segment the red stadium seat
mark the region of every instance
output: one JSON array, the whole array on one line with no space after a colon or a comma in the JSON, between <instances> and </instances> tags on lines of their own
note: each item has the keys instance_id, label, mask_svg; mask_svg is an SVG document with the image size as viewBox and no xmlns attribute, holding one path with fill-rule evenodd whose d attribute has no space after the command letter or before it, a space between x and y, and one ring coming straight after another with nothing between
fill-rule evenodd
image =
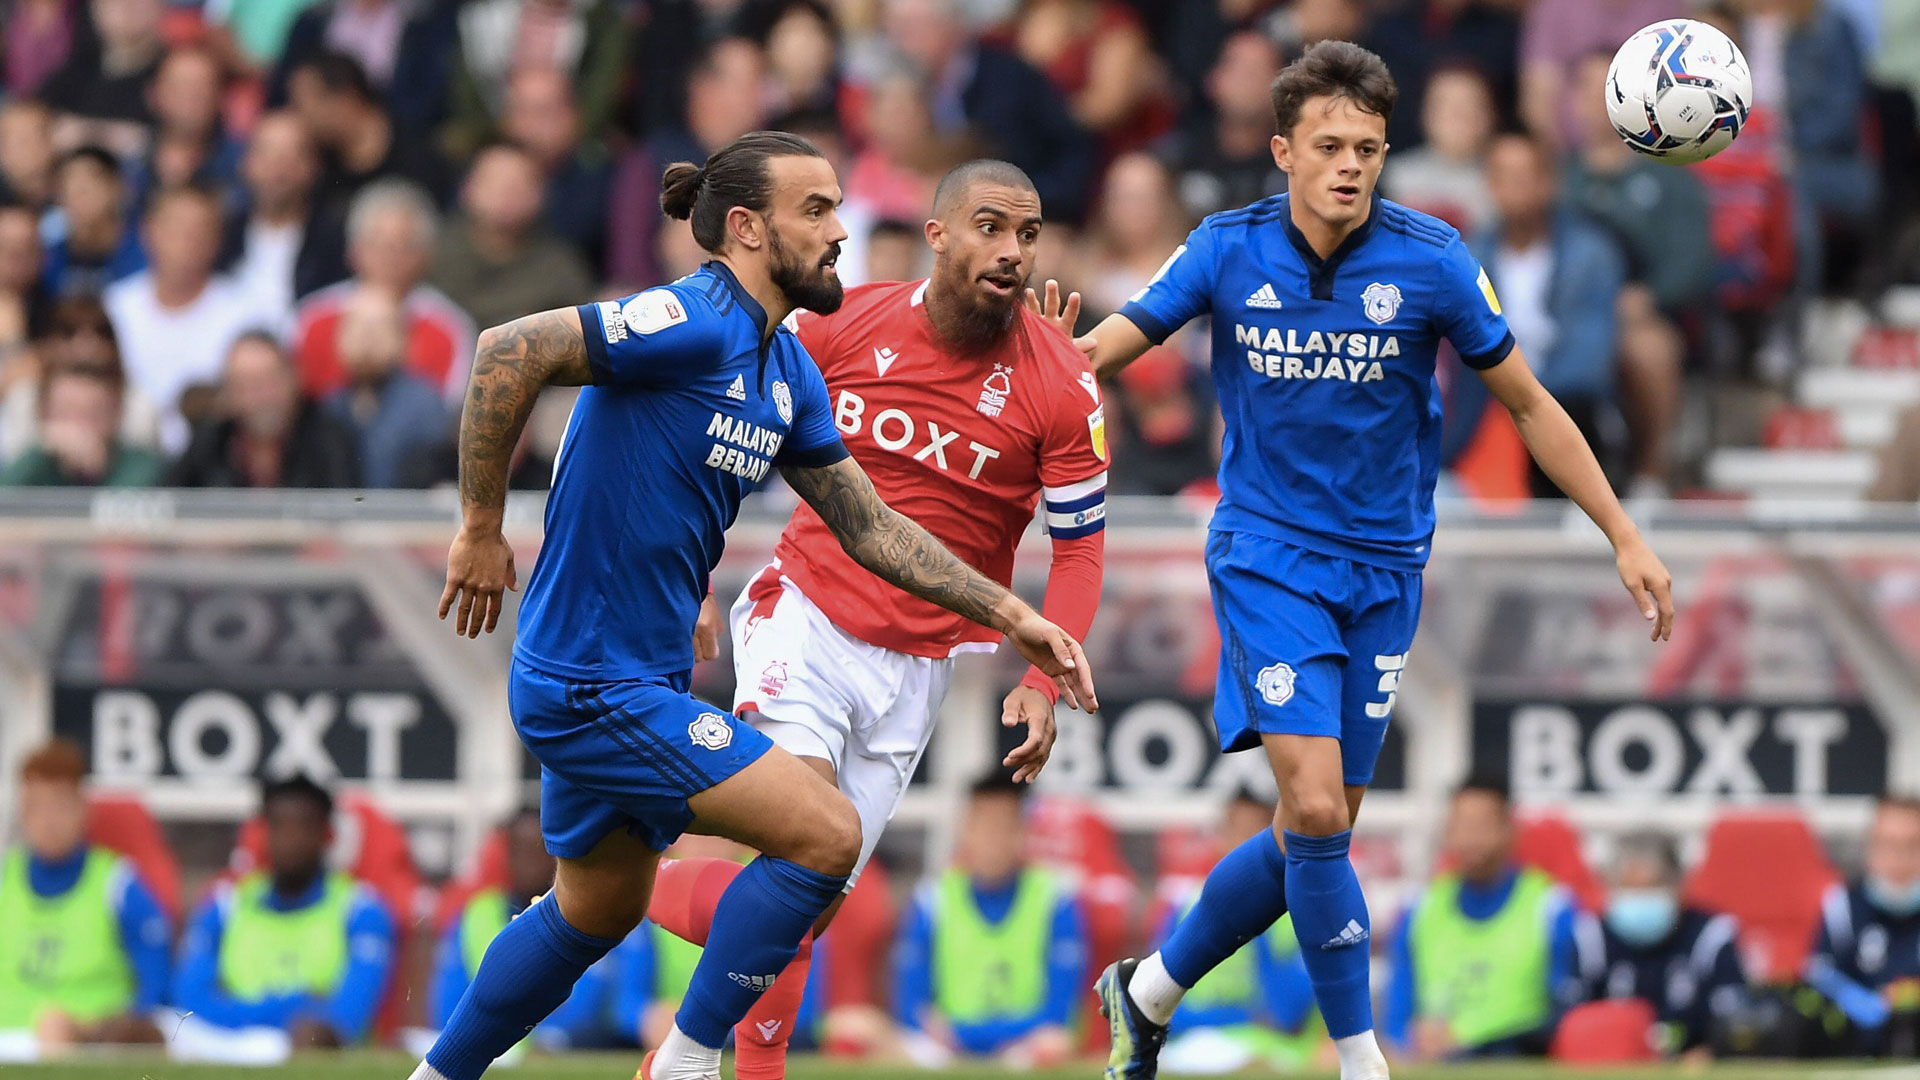
<instances>
[{"instance_id":1,"label":"red stadium seat","mask_svg":"<svg viewBox=\"0 0 1920 1080\"><path fill-rule=\"evenodd\" d=\"M1519 823L1515 849L1517 858L1522 864L1542 870L1568 889L1584 909L1596 912L1604 907L1604 888L1585 860L1579 834L1571 824L1556 815L1526 817Z\"/></svg>"},{"instance_id":2,"label":"red stadium seat","mask_svg":"<svg viewBox=\"0 0 1920 1080\"><path fill-rule=\"evenodd\" d=\"M151 890L173 925L179 927L182 920L182 901L179 866L157 823L141 801L130 796L94 795L89 800L87 837L90 842L115 851L131 861L144 884Z\"/></svg>"},{"instance_id":3,"label":"red stadium seat","mask_svg":"<svg viewBox=\"0 0 1920 1080\"><path fill-rule=\"evenodd\" d=\"M1797 978L1812 942L1824 890L1838 879L1819 841L1801 816L1789 812L1726 815L1715 822L1708 833L1705 857L1690 877L1685 891L1687 902L1705 909L1732 915L1741 923L1741 943L1751 972L1760 979L1776 982Z\"/></svg>"},{"instance_id":4,"label":"red stadium seat","mask_svg":"<svg viewBox=\"0 0 1920 1080\"><path fill-rule=\"evenodd\" d=\"M1583 1064L1605 1064L1654 1061L1659 1056L1654 1044L1652 1030L1657 1018L1652 1005L1642 998L1590 1002L1573 1008L1561 1020L1550 1046L1550 1056L1559 1061Z\"/></svg>"}]
</instances>

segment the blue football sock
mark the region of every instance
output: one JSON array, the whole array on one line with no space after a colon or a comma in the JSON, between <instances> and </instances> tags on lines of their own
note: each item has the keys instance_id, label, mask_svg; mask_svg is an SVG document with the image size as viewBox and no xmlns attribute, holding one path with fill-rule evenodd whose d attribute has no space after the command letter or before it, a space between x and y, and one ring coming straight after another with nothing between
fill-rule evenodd
<instances>
[{"instance_id":1,"label":"blue football sock","mask_svg":"<svg viewBox=\"0 0 1920 1080\"><path fill-rule=\"evenodd\" d=\"M608 953L618 942L585 934L567 924L551 896L540 900L510 922L489 945L476 974L426 1058L427 1064L447 1080L477 1080L498 1056L517 1043L567 999L575 983L588 968Z\"/></svg>"},{"instance_id":2,"label":"blue football sock","mask_svg":"<svg viewBox=\"0 0 1920 1080\"><path fill-rule=\"evenodd\" d=\"M1286 887L1287 862L1271 830L1266 828L1228 853L1209 873L1194 907L1183 917L1159 952L1170 977L1183 987L1192 988L1198 980L1268 928L1288 910Z\"/></svg>"},{"instance_id":3,"label":"blue football sock","mask_svg":"<svg viewBox=\"0 0 1920 1080\"><path fill-rule=\"evenodd\" d=\"M1351 837L1350 830L1323 837L1305 836L1286 830L1286 892L1301 953L1329 1034L1335 1040L1373 1029L1369 979L1370 922L1365 900L1348 856Z\"/></svg>"},{"instance_id":4,"label":"blue football sock","mask_svg":"<svg viewBox=\"0 0 1920 1080\"><path fill-rule=\"evenodd\" d=\"M794 958L801 939L844 889L848 877L826 875L788 861L761 855L740 872L722 894L713 917L707 944L675 1019L679 1029L695 1042L711 1048L721 1048L728 1033Z\"/></svg>"}]
</instances>

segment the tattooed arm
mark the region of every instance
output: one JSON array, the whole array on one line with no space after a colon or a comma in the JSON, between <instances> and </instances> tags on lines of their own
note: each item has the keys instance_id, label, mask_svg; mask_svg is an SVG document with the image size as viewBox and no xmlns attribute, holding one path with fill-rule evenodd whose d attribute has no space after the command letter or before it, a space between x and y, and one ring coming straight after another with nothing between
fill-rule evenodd
<instances>
[{"instance_id":1,"label":"tattooed arm","mask_svg":"<svg viewBox=\"0 0 1920 1080\"><path fill-rule=\"evenodd\" d=\"M578 310L567 308L538 313L482 332L479 339L458 434L459 483L464 523L450 550L447 580L438 612L443 620L458 599L455 632L470 637L496 629L505 590L517 587L512 551L500 532L511 456L541 389L548 385L584 385L593 379Z\"/></svg>"},{"instance_id":2,"label":"tattooed arm","mask_svg":"<svg viewBox=\"0 0 1920 1080\"><path fill-rule=\"evenodd\" d=\"M1002 586L965 564L918 524L891 509L881 500L868 477L850 456L825 467L789 466L781 470L788 483L820 516L846 552L863 567L905 591L1007 635L1027 659L1056 680L1071 705L1097 708L1090 672L1079 644Z\"/></svg>"}]
</instances>

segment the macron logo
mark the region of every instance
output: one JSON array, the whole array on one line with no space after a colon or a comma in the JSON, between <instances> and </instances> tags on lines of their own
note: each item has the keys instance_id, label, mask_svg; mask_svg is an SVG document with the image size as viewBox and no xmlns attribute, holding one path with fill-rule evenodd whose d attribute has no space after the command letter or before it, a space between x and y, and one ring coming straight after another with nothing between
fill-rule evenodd
<instances>
[{"instance_id":1,"label":"macron logo","mask_svg":"<svg viewBox=\"0 0 1920 1080\"><path fill-rule=\"evenodd\" d=\"M756 1022L755 1026L762 1040L769 1043L774 1041L783 1023L780 1019Z\"/></svg>"},{"instance_id":2,"label":"macron logo","mask_svg":"<svg viewBox=\"0 0 1920 1080\"><path fill-rule=\"evenodd\" d=\"M1338 935L1321 945L1321 950L1333 950L1358 944L1365 941L1369 938L1369 932L1354 919L1350 919Z\"/></svg>"},{"instance_id":3,"label":"macron logo","mask_svg":"<svg viewBox=\"0 0 1920 1080\"><path fill-rule=\"evenodd\" d=\"M747 975L730 971L726 974L728 979L743 987L755 993L763 993L773 986L778 974L760 975Z\"/></svg>"},{"instance_id":4,"label":"macron logo","mask_svg":"<svg viewBox=\"0 0 1920 1080\"><path fill-rule=\"evenodd\" d=\"M726 395L730 400L744 401L746 396L743 375L736 375L735 379L726 391Z\"/></svg>"},{"instance_id":5,"label":"macron logo","mask_svg":"<svg viewBox=\"0 0 1920 1080\"><path fill-rule=\"evenodd\" d=\"M884 376L892 364L899 358L899 354L890 347L876 347L873 351L874 357L879 375Z\"/></svg>"},{"instance_id":6,"label":"macron logo","mask_svg":"<svg viewBox=\"0 0 1920 1080\"><path fill-rule=\"evenodd\" d=\"M1270 282L1264 284L1246 299L1246 306L1250 308L1269 309L1277 310L1282 308L1283 303L1277 295L1273 286Z\"/></svg>"}]
</instances>

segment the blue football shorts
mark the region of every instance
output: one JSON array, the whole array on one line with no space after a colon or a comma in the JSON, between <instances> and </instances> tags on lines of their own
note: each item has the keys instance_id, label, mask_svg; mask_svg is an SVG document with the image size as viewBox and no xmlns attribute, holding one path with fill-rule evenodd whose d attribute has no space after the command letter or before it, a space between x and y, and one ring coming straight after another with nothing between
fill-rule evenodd
<instances>
[{"instance_id":1,"label":"blue football shorts","mask_svg":"<svg viewBox=\"0 0 1920 1080\"><path fill-rule=\"evenodd\" d=\"M1422 597L1422 575L1313 552L1290 543L1244 532L1212 531L1205 553L1222 646L1213 714L1223 753L1257 748L1263 733L1326 736L1340 740L1346 785L1370 784L1418 620Z\"/></svg>"},{"instance_id":2,"label":"blue football shorts","mask_svg":"<svg viewBox=\"0 0 1920 1080\"><path fill-rule=\"evenodd\" d=\"M654 850L663 850L684 832L694 817L686 800L743 770L773 747L769 738L727 712L689 695L690 674L606 682L582 682L554 677L514 658L509 677L509 709L522 742L541 764L541 821L547 851L560 858L582 857L613 830L625 827Z\"/></svg>"}]
</instances>

